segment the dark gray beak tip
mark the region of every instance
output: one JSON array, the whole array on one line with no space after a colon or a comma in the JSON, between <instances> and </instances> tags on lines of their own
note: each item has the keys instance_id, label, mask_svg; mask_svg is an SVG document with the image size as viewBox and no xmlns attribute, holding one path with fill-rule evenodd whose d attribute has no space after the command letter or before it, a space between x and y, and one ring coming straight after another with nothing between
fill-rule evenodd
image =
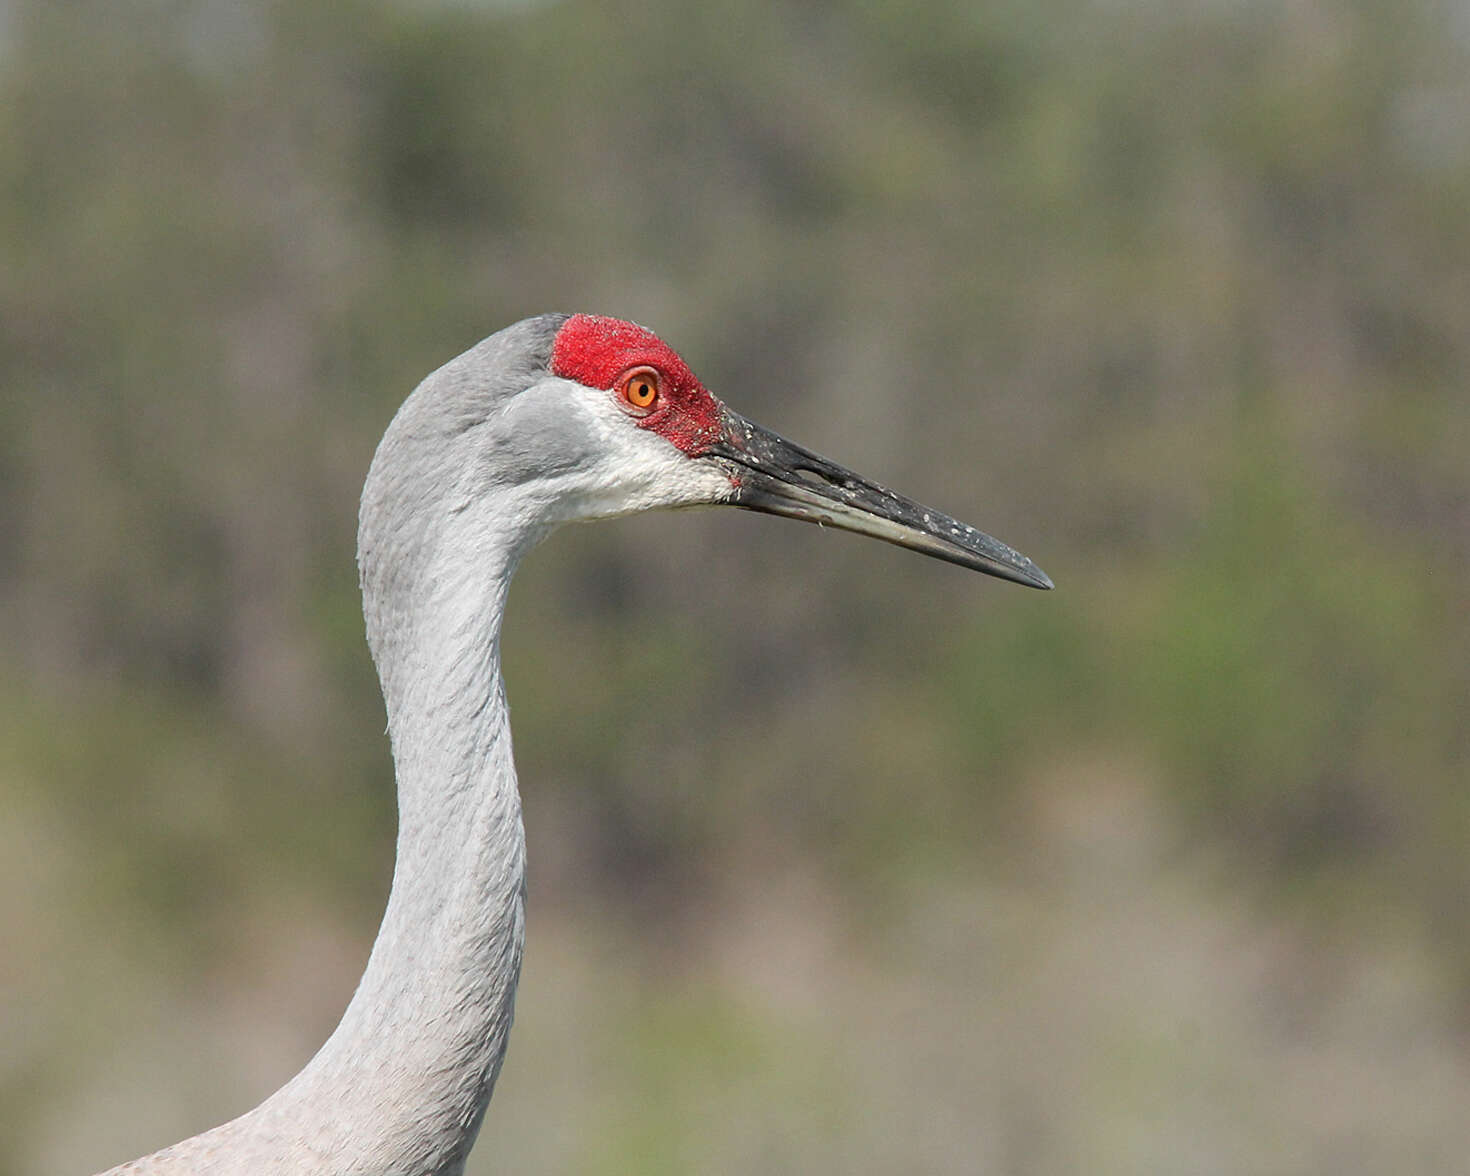
<instances>
[{"instance_id":1,"label":"dark gray beak tip","mask_svg":"<svg viewBox=\"0 0 1470 1176\"><path fill-rule=\"evenodd\" d=\"M1051 578L1039 567L1032 563L1029 569L1030 577L1022 582L1029 586L1037 589L1050 591L1054 589L1055 585Z\"/></svg>"}]
</instances>

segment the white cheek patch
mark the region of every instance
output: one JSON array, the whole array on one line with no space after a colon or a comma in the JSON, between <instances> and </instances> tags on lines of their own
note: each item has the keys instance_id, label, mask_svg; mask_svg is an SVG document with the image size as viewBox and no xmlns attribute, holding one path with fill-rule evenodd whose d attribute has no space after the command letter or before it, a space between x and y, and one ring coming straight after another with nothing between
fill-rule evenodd
<instances>
[{"instance_id":1,"label":"white cheek patch","mask_svg":"<svg viewBox=\"0 0 1470 1176\"><path fill-rule=\"evenodd\" d=\"M508 524L534 528L663 508L728 502L736 489L717 461L690 457L619 407L611 391L592 389L561 377L547 377L518 394L464 440L474 448L474 457L463 464L456 512L485 516L484 525L494 530Z\"/></svg>"},{"instance_id":2,"label":"white cheek patch","mask_svg":"<svg viewBox=\"0 0 1470 1176\"><path fill-rule=\"evenodd\" d=\"M588 472L592 474L580 507L590 512L575 517L587 518L629 513L647 509L727 502L733 497L735 489L726 473L712 460L690 457L665 438L649 429L639 427L638 420L619 408L610 392L578 386L581 411L601 440L600 452Z\"/></svg>"}]
</instances>

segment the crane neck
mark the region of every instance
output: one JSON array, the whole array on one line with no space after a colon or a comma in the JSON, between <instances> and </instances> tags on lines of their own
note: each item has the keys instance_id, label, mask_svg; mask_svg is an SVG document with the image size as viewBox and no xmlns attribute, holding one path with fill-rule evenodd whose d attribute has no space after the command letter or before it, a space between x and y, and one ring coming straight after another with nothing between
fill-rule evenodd
<instances>
[{"instance_id":1,"label":"crane neck","mask_svg":"<svg viewBox=\"0 0 1470 1176\"><path fill-rule=\"evenodd\" d=\"M336 1030L300 1073L258 1107L230 1122L109 1172L104 1176L243 1176L266 1172L282 1176L384 1176L459 1176L479 1130L503 1059L510 1030L524 942L525 844L500 662L500 630L509 583L521 556L551 528L544 491L517 463L513 445L496 465L485 460L496 441L476 433L489 419L480 400L496 393L461 358L429 377L401 407L374 457L362 498L358 555L368 640L383 689L398 787L397 860L387 907L364 974Z\"/></svg>"},{"instance_id":2,"label":"crane neck","mask_svg":"<svg viewBox=\"0 0 1470 1176\"><path fill-rule=\"evenodd\" d=\"M503 1059L513 1015L524 937L525 845L499 654L499 632L507 588L522 545L506 543L472 563L458 558L428 565L396 594L376 591L364 565L365 614L387 704L399 799L397 858L388 905L362 979L337 1029L300 1074L254 1111L219 1131L240 1125L259 1137L255 1171L458 1174L477 1135Z\"/></svg>"},{"instance_id":3,"label":"crane neck","mask_svg":"<svg viewBox=\"0 0 1470 1176\"><path fill-rule=\"evenodd\" d=\"M364 1109L374 1122L353 1124L343 1144L375 1152L375 1171L458 1172L478 1132L507 1047L524 941L525 844L500 659L500 624L519 545L504 543L471 563L456 555L429 570L410 604L407 624L397 605L392 641L372 641L385 693L398 788L399 823L395 872L385 916L361 982L337 1030L302 1075L311 1098ZM374 600L364 599L372 632Z\"/></svg>"}]
</instances>

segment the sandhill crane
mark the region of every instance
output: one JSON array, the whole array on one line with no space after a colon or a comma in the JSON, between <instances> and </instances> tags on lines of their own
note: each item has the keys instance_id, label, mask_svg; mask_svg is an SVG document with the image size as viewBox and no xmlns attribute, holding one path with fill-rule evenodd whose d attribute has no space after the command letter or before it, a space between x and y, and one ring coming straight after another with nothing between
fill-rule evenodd
<instances>
[{"instance_id":1,"label":"sandhill crane","mask_svg":"<svg viewBox=\"0 0 1470 1176\"><path fill-rule=\"evenodd\" d=\"M460 1173L479 1130L506 1048L522 954L524 915L524 840L500 663L500 625L509 581L522 555L557 525L662 507L725 504L846 528L1035 588L1053 584L1031 561L988 535L874 484L740 417L711 394L670 346L640 326L601 316L549 314L524 320L491 336L430 375L402 405L376 451L361 500L358 558L367 634L385 698L398 790L397 858L386 912L362 979L338 1027L302 1071L258 1107L229 1122L110 1172L203 1176L412 1176Z\"/></svg>"}]
</instances>

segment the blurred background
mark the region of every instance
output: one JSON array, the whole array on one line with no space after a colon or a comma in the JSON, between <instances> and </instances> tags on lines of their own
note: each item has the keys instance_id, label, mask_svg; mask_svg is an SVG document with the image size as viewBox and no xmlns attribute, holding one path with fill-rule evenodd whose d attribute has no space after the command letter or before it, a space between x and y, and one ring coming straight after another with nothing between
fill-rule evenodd
<instances>
[{"instance_id":1,"label":"blurred background","mask_svg":"<svg viewBox=\"0 0 1470 1176\"><path fill-rule=\"evenodd\" d=\"M363 640L354 564L356 499L378 436L421 376L498 327L541 310L592 310L640 320L669 338L713 389L756 420L1013 542L1054 576L1056 593L1032 593L868 541L735 512L668 514L563 531L527 560L511 596L505 652L531 853L529 939L516 1031L471 1173L1353 1173L1470 1171L1470 7L1427 0L850 4L151 0L9 1L0 11L0 1174L89 1173L234 1116L290 1077L332 1029L364 964L390 880L395 806L382 707Z\"/></svg>"}]
</instances>

